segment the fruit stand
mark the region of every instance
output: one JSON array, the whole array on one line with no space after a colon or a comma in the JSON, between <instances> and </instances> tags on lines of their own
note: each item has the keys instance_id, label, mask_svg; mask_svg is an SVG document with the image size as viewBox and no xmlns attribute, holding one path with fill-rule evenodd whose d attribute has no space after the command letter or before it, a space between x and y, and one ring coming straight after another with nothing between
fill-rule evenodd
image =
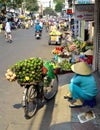
<instances>
[{"instance_id":1,"label":"fruit stand","mask_svg":"<svg viewBox=\"0 0 100 130\"><path fill-rule=\"evenodd\" d=\"M58 65L54 68L57 70L59 70L59 73L71 72L71 65L75 63L83 61L88 63L91 67L93 59L93 55L91 55L93 50L91 49L91 51L89 47L87 50L87 43L83 41L81 41L77 39L73 39L72 42L66 42L66 45L65 43L63 47L63 45L59 47L55 47L52 51L53 55L54 53L54 57L55 63ZM94 46L90 47L92 48Z\"/></svg>"},{"instance_id":2,"label":"fruit stand","mask_svg":"<svg viewBox=\"0 0 100 130\"><path fill-rule=\"evenodd\" d=\"M54 44L56 44L61 45L62 35L62 33L58 32L60 31L54 30L50 32L49 37L48 43L49 45Z\"/></svg>"},{"instance_id":3,"label":"fruit stand","mask_svg":"<svg viewBox=\"0 0 100 130\"><path fill-rule=\"evenodd\" d=\"M71 53L69 53L67 52L65 47L54 47L56 48L52 50L52 52L54 55L54 60L55 62L53 64L54 70L55 68L56 73L63 74L63 73L72 72L71 70L71 66L72 64L70 62L71 57Z\"/></svg>"}]
</instances>

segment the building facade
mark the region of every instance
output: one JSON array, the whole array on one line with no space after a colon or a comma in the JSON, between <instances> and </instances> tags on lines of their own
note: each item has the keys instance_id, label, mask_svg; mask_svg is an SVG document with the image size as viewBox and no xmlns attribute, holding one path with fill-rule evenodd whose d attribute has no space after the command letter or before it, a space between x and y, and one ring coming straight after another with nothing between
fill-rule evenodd
<instances>
[{"instance_id":1,"label":"building facade","mask_svg":"<svg viewBox=\"0 0 100 130\"><path fill-rule=\"evenodd\" d=\"M100 0L65 0L65 4L66 6L64 7L69 8L69 4L70 6L72 1L72 8L74 11L74 5L79 3L80 4L84 3L85 4L94 3L94 20L93 25L94 23L93 27L94 25L94 30L92 31L95 31L91 34L95 35L92 37L94 37L93 42L94 40L94 51L93 66L93 71L97 71L100 75Z\"/></svg>"},{"instance_id":2,"label":"building facade","mask_svg":"<svg viewBox=\"0 0 100 130\"><path fill-rule=\"evenodd\" d=\"M100 73L100 0L95 0L95 13L94 18L95 16L94 21L95 19L94 24L94 56L93 67L94 71L98 71L99 75Z\"/></svg>"}]
</instances>

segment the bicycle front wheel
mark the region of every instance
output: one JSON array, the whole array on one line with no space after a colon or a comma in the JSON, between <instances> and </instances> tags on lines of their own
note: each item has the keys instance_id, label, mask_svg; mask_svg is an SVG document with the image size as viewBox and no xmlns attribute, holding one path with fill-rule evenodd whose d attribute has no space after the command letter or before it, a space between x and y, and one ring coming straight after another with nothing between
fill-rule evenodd
<instances>
[{"instance_id":1,"label":"bicycle front wheel","mask_svg":"<svg viewBox=\"0 0 100 130\"><path fill-rule=\"evenodd\" d=\"M25 105L24 110L25 114L25 118L28 119L34 116L37 110L37 100L36 96L37 98L37 94L36 90L33 85L32 85L28 87L27 90L25 98Z\"/></svg>"},{"instance_id":2,"label":"bicycle front wheel","mask_svg":"<svg viewBox=\"0 0 100 130\"><path fill-rule=\"evenodd\" d=\"M59 76L55 75L55 78L51 80L51 82L47 85L49 86L45 86L44 89L44 98L47 100L49 100L53 98L56 94L58 90L58 77Z\"/></svg>"}]
</instances>

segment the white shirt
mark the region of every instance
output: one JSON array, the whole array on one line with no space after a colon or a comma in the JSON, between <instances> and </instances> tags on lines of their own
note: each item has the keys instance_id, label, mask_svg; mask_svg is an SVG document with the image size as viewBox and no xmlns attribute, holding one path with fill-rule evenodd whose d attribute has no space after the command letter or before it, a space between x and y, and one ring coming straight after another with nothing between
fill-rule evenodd
<instances>
[{"instance_id":1,"label":"white shirt","mask_svg":"<svg viewBox=\"0 0 100 130\"><path fill-rule=\"evenodd\" d=\"M41 27L42 28L43 27L43 23L41 21L39 24Z\"/></svg>"},{"instance_id":2,"label":"white shirt","mask_svg":"<svg viewBox=\"0 0 100 130\"><path fill-rule=\"evenodd\" d=\"M5 27L5 31L8 33L12 32L11 31L11 27L9 22L7 22Z\"/></svg>"}]
</instances>

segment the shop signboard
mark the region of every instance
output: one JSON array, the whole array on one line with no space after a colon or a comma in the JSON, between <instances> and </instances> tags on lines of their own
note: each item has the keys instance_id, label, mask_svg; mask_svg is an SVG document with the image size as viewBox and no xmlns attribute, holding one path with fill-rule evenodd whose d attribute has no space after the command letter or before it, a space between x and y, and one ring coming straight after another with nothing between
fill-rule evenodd
<instances>
[{"instance_id":1,"label":"shop signboard","mask_svg":"<svg viewBox=\"0 0 100 130\"><path fill-rule=\"evenodd\" d=\"M91 2L91 0L77 0L77 3L80 4L90 4Z\"/></svg>"},{"instance_id":2,"label":"shop signboard","mask_svg":"<svg viewBox=\"0 0 100 130\"><path fill-rule=\"evenodd\" d=\"M67 13L68 15L72 14L72 9L67 9Z\"/></svg>"},{"instance_id":3,"label":"shop signboard","mask_svg":"<svg viewBox=\"0 0 100 130\"><path fill-rule=\"evenodd\" d=\"M94 4L75 4L75 19L79 20L92 21L94 20Z\"/></svg>"}]
</instances>

